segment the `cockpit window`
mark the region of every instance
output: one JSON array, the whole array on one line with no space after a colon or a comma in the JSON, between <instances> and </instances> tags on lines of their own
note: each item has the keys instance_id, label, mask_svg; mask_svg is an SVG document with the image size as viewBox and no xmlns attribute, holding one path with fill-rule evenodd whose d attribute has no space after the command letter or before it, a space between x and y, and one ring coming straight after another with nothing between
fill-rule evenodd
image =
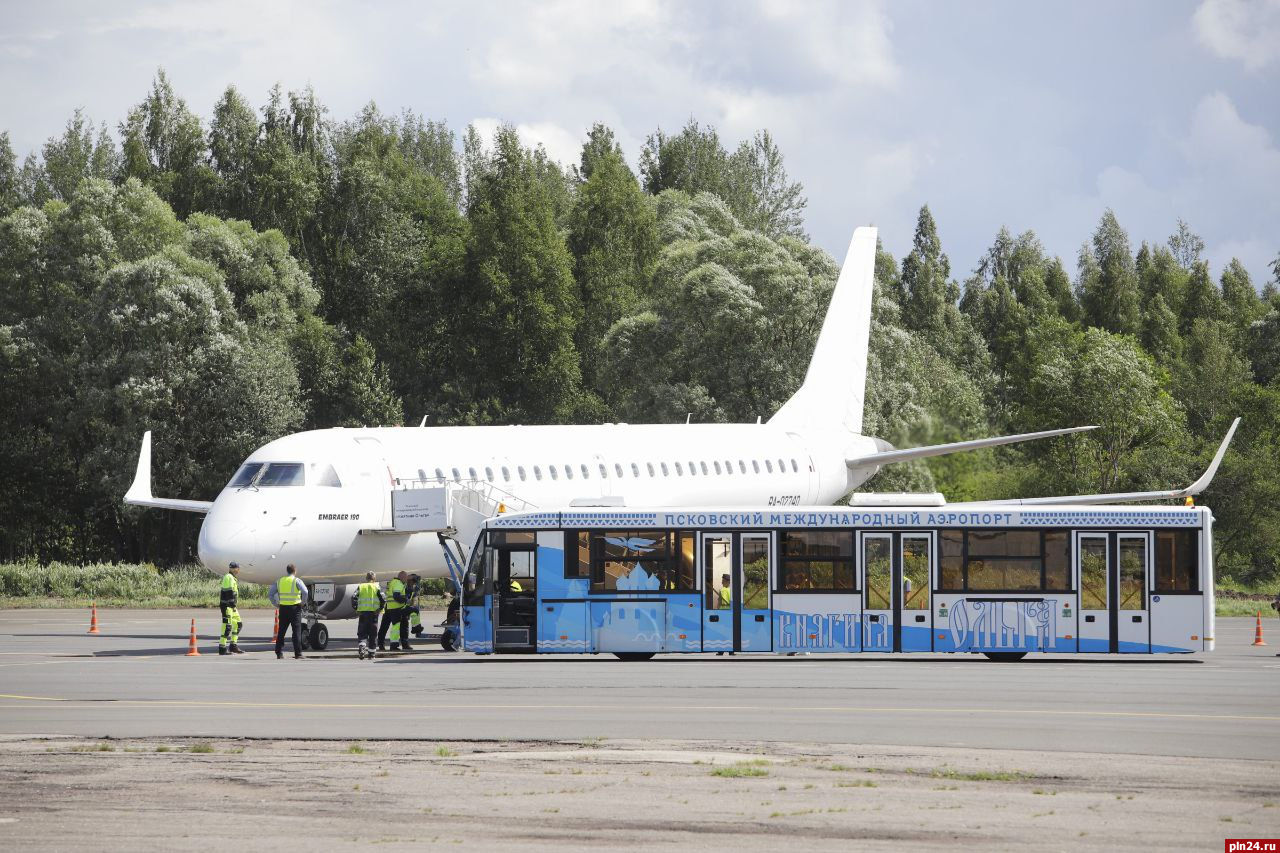
<instances>
[{"instance_id":1,"label":"cockpit window","mask_svg":"<svg viewBox=\"0 0 1280 853\"><path fill-rule=\"evenodd\" d=\"M258 479L255 485L259 487L275 487L298 486L304 485L304 468L302 463L268 463L265 470Z\"/></svg>"},{"instance_id":2,"label":"cockpit window","mask_svg":"<svg viewBox=\"0 0 1280 853\"><path fill-rule=\"evenodd\" d=\"M316 483L319 487L341 487L342 484L335 469L332 465L328 465L320 475Z\"/></svg>"},{"instance_id":3,"label":"cockpit window","mask_svg":"<svg viewBox=\"0 0 1280 853\"><path fill-rule=\"evenodd\" d=\"M228 485L228 488L244 488L249 486L265 464L258 462L245 463L239 470Z\"/></svg>"},{"instance_id":4,"label":"cockpit window","mask_svg":"<svg viewBox=\"0 0 1280 853\"><path fill-rule=\"evenodd\" d=\"M304 467L302 463L273 463L251 462L243 465L229 484L227 488L249 488L301 486L305 483ZM336 473L329 467L334 482L320 484L340 486Z\"/></svg>"}]
</instances>

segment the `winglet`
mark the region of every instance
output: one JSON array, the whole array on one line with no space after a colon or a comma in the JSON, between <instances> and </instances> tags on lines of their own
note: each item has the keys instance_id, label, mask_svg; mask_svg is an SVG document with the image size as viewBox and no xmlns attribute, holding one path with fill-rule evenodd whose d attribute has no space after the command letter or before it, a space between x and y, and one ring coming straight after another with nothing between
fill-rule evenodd
<instances>
[{"instance_id":1,"label":"winglet","mask_svg":"<svg viewBox=\"0 0 1280 853\"><path fill-rule=\"evenodd\" d=\"M151 431L146 431L143 436L134 479L123 500L128 505L201 513L208 513L213 505L211 501L203 501L176 499L161 499L153 497L151 490Z\"/></svg>"},{"instance_id":2,"label":"winglet","mask_svg":"<svg viewBox=\"0 0 1280 853\"><path fill-rule=\"evenodd\" d=\"M125 503L139 503L152 500L151 485L151 447L152 433L148 429L143 436L134 479L124 498Z\"/></svg>"},{"instance_id":3,"label":"winglet","mask_svg":"<svg viewBox=\"0 0 1280 853\"><path fill-rule=\"evenodd\" d=\"M1090 425L1014 435L995 437L901 450L888 450L846 460L846 465L851 468L876 466L967 451L1071 434L1097 429L1097 426Z\"/></svg>"},{"instance_id":4,"label":"winglet","mask_svg":"<svg viewBox=\"0 0 1280 853\"><path fill-rule=\"evenodd\" d=\"M1185 496L1192 496L1197 495L1207 489L1216 474L1241 420L1238 416L1233 422L1228 431L1209 466L1199 479L1185 489Z\"/></svg>"}]
</instances>

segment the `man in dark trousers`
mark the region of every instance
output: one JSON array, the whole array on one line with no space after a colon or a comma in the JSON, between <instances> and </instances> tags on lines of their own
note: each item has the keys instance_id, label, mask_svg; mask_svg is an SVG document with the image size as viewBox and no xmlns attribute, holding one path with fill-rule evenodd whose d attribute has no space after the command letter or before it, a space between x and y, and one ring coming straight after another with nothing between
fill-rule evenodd
<instances>
[{"instance_id":1,"label":"man in dark trousers","mask_svg":"<svg viewBox=\"0 0 1280 853\"><path fill-rule=\"evenodd\" d=\"M276 658L281 660L285 634L292 627L292 638L295 660L303 657L301 649L301 610L308 600L309 594L305 585L296 575L296 567L290 563L286 568L286 574L277 580L269 590L269 599L279 610L279 632L276 638L275 650Z\"/></svg>"},{"instance_id":2,"label":"man in dark trousers","mask_svg":"<svg viewBox=\"0 0 1280 853\"><path fill-rule=\"evenodd\" d=\"M379 629L377 647L379 651L385 651L386 636L392 623L398 623L401 647L407 651L411 650L408 640L409 635L408 624L408 600L406 584L409 573L402 571L387 584L386 606Z\"/></svg>"},{"instance_id":3,"label":"man in dark trousers","mask_svg":"<svg viewBox=\"0 0 1280 853\"><path fill-rule=\"evenodd\" d=\"M367 656L371 659L376 655L376 641L378 625L378 614L387 602L380 586L375 579L375 573L371 571L366 573L366 581L357 587L351 598L352 607L357 611L359 620L357 630L359 659L363 660Z\"/></svg>"}]
</instances>

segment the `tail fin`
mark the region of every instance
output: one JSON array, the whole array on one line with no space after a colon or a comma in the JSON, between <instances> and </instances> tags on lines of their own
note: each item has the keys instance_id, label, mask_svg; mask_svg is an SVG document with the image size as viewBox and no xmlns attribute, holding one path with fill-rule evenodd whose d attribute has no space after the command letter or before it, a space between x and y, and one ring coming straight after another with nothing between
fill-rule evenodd
<instances>
[{"instance_id":1,"label":"tail fin","mask_svg":"<svg viewBox=\"0 0 1280 853\"><path fill-rule=\"evenodd\" d=\"M786 426L842 426L850 432L860 433L862 428L877 241L877 228L860 227L855 230L802 386L771 419L770 423Z\"/></svg>"}]
</instances>

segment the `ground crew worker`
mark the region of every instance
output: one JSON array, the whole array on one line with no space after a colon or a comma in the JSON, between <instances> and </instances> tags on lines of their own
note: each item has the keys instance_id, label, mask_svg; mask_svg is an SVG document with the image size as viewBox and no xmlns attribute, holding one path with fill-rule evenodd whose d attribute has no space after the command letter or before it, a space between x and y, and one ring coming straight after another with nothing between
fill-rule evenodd
<instances>
[{"instance_id":1,"label":"ground crew worker","mask_svg":"<svg viewBox=\"0 0 1280 853\"><path fill-rule=\"evenodd\" d=\"M411 633L415 638L420 637L424 629L421 623L421 609L419 605L419 598L422 591L421 577L417 574L410 574L406 590L408 621Z\"/></svg>"},{"instance_id":2,"label":"ground crew worker","mask_svg":"<svg viewBox=\"0 0 1280 853\"><path fill-rule=\"evenodd\" d=\"M375 573L371 571L366 573L366 581L358 586L352 597L352 604L359 614L357 634L359 643L358 650L359 659L363 660L367 655L371 660L376 653L376 644L378 613L385 606L386 600L381 588L375 580Z\"/></svg>"},{"instance_id":3,"label":"ground crew worker","mask_svg":"<svg viewBox=\"0 0 1280 853\"><path fill-rule=\"evenodd\" d=\"M385 645L388 631L394 621L398 627L401 646L407 651L412 649L408 643L408 622L406 581L408 577L407 572L402 571L387 584L386 608L383 614L379 630L377 647L379 651L386 651Z\"/></svg>"},{"instance_id":4,"label":"ground crew worker","mask_svg":"<svg viewBox=\"0 0 1280 853\"><path fill-rule=\"evenodd\" d=\"M292 627L292 640L295 660L303 657L301 646L301 612L303 605L308 601L309 595L306 585L296 576L296 566L290 563L286 568L286 574L277 580L269 590L269 597L272 603L279 608L279 632L276 638L275 650L276 658L281 660L285 634Z\"/></svg>"},{"instance_id":5,"label":"ground crew worker","mask_svg":"<svg viewBox=\"0 0 1280 853\"><path fill-rule=\"evenodd\" d=\"M238 654L244 653L238 646L238 634L242 623L238 613L238 586L237 577L240 570L237 562L230 562L228 572L222 576L220 594L220 608L222 619L222 631L219 641L219 655Z\"/></svg>"}]
</instances>

